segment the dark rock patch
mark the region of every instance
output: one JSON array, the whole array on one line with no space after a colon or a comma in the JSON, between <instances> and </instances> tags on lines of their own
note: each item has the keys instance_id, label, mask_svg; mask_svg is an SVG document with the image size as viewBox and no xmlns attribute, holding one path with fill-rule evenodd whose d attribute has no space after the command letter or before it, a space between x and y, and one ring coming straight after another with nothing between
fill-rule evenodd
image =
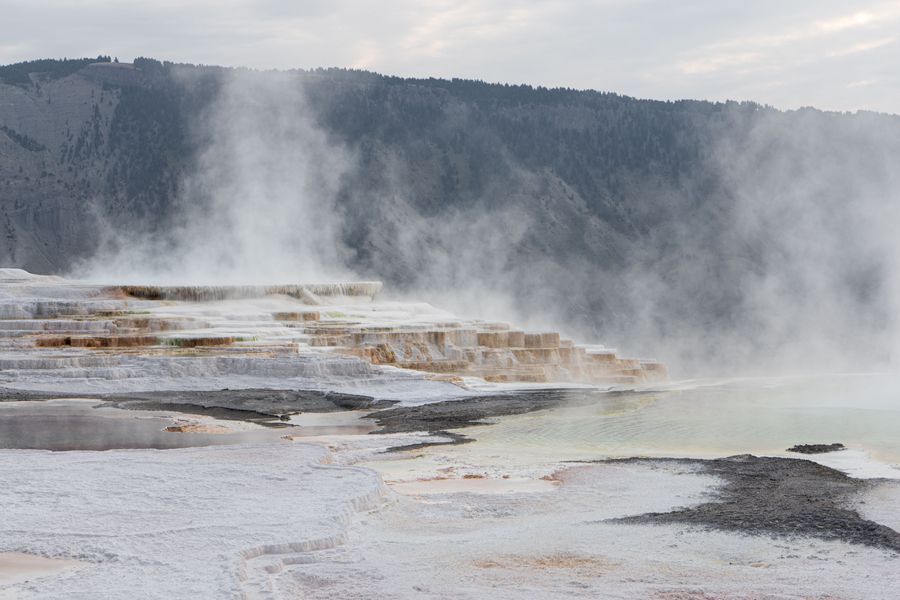
<instances>
[{"instance_id":1,"label":"dark rock patch","mask_svg":"<svg viewBox=\"0 0 900 600\"><path fill-rule=\"evenodd\" d=\"M444 431L429 432L433 435L445 438L446 441L432 441L389 447L383 452L387 453L391 452L408 451L422 449L430 447L438 446L459 445L474 442L475 439L457 433Z\"/></svg>"},{"instance_id":2,"label":"dark rock patch","mask_svg":"<svg viewBox=\"0 0 900 600\"><path fill-rule=\"evenodd\" d=\"M236 389L201 391L165 391L143 392L100 396L99 399L113 402L117 407L140 410L173 410L242 420L283 419L290 415L305 412L319 413L352 410L370 409L392 405L392 402L375 400L368 396L313 390Z\"/></svg>"},{"instance_id":3,"label":"dark rock patch","mask_svg":"<svg viewBox=\"0 0 900 600\"><path fill-rule=\"evenodd\" d=\"M270 424L285 419L290 415L305 412L317 413L384 408L394 405L392 401L377 400L367 396L315 390L241 389L131 392L112 394L73 394L0 389L0 401L44 400L58 398L87 398L108 402L119 408L135 410L159 411L163 410L205 415L224 419L253 421Z\"/></svg>"},{"instance_id":4,"label":"dark rock patch","mask_svg":"<svg viewBox=\"0 0 900 600\"><path fill-rule=\"evenodd\" d=\"M788 452L791 452L803 454L816 454L840 451L846 449L844 445L840 443L833 443L831 444L799 444L787 449Z\"/></svg>"},{"instance_id":5,"label":"dark rock patch","mask_svg":"<svg viewBox=\"0 0 900 600\"><path fill-rule=\"evenodd\" d=\"M484 420L494 417L527 413L556 407L566 404L574 405L596 402L600 399L614 397L616 393L593 390L549 389L498 394L438 402L416 406L395 407L366 415L366 418L374 419L380 427L376 434L424 431L433 433L488 423Z\"/></svg>"},{"instance_id":6,"label":"dark rock patch","mask_svg":"<svg viewBox=\"0 0 900 600\"><path fill-rule=\"evenodd\" d=\"M25 390L10 388L0 388L0 402L37 401L41 401L50 399L73 398L96 398L96 395L84 394L77 394L62 392L50 392Z\"/></svg>"},{"instance_id":7,"label":"dark rock patch","mask_svg":"<svg viewBox=\"0 0 900 600\"><path fill-rule=\"evenodd\" d=\"M875 483L852 478L838 471L804 459L771 458L742 455L713 460L677 459L626 459L621 462L677 464L696 467L701 471L721 478L724 483L715 500L697 506L664 513L649 513L617 520L621 522L662 524L669 523L696 525L751 534L765 534L779 536L811 536L829 540L837 540L900 552L900 533L876 522L865 519L850 507L854 496Z\"/></svg>"}]
</instances>

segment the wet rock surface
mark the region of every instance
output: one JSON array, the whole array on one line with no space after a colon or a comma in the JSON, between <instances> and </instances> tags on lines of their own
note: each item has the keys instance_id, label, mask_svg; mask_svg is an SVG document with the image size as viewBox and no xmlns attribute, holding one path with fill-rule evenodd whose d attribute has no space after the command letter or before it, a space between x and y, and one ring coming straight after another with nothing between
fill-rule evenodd
<instances>
[{"instance_id":1,"label":"wet rock surface","mask_svg":"<svg viewBox=\"0 0 900 600\"><path fill-rule=\"evenodd\" d=\"M5 389L0 389L0 401L36 401L57 398L86 398L109 402L117 408L153 411L172 411L204 415L222 419L240 420L269 424L288 415L304 412L332 412L350 410L372 409L392 406L392 401L376 400L369 396L314 390L235 389L209 390L148 391L119 394L66 394Z\"/></svg>"},{"instance_id":2,"label":"wet rock surface","mask_svg":"<svg viewBox=\"0 0 900 600\"><path fill-rule=\"evenodd\" d=\"M488 424L490 418L532 412L566 405L587 404L618 395L618 392L605 392L592 389L550 389L514 392L443 401L415 406L395 406L392 400L376 400L369 396L314 390L242 389L150 391L115 394L71 394L0 388L0 401L37 401L58 398L87 398L110 403L117 408L152 411L172 411L203 415L223 419L240 420L270 424L289 415L305 412L323 413L350 410L373 410L364 418L373 419L380 428L374 434L417 432L428 432L452 439L454 443L463 443L469 439L457 434L450 434L446 430ZM424 443L421 447L434 444Z\"/></svg>"},{"instance_id":3,"label":"wet rock surface","mask_svg":"<svg viewBox=\"0 0 900 600\"><path fill-rule=\"evenodd\" d=\"M82 395L62 393L53 393L38 391L4 388L0 388L0 402L39 401L54 398L83 398L87 396Z\"/></svg>"},{"instance_id":4,"label":"wet rock surface","mask_svg":"<svg viewBox=\"0 0 900 600\"><path fill-rule=\"evenodd\" d=\"M369 396L314 390L224 389L205 391L168 391L135 393L102 396L101 399L114 402L118 407L141 410L178 410L226 417L232 413L232 418L247 419L250 413L266 418L280 417L303 412L331 412L392 406L391 401L377 401Z\"/></svg>"},{"instance_id":5,"label":"wet rock surface","mask_svg":"<svg viewBox=\"0 0 900 600\"><path fill-rule=\"evenodd\" d=\"M556 407L566 404L575 404L596 402L599 397L611 397L616 393L595 390L547 389L546 390L520 391L504 394L498 394L438 402L417 406L407 406L391 408L368 414L367 418L374 419L380 428L376 433L394 433L424 431L434 433L443 432L448 429L455 429L487 424L486 419L507 415L522 414Z\"/></svg>"},{"instance_id":6,"label":"wet rock surface","mask_svg":"<svg viewBox=\"0 0 900 600\"><path fill-rule=\"evenodd\" d=\"M447 431L434 431L430 434L444 439L446 441L428 441L417 443L388 447L385 452L392 452L413 451L436 446L446 446L466 444L477 441L474 439L458 433ZM377 434L379 432L372 432Z\"/></svg>"},{"instance_id":7,"label":"wet rock surface","mask_svg":"<svg viewBox=\"0 0 900 600\"><path fill-rule=\"evenodd\" d=\"M870 546L900 553L900 533L888 527L864 518L850 507L857 494L878 483L852 478L838 471L808 460L743 455L713 460L685 459L626 459L609 462L679 465L721 478L724 484L714 500L697 506L664 513L649 513L618 520L623 523L682 524L695 525L750 534L765 534L779 536L809 536Z\"/></svg>"}]
</instances>

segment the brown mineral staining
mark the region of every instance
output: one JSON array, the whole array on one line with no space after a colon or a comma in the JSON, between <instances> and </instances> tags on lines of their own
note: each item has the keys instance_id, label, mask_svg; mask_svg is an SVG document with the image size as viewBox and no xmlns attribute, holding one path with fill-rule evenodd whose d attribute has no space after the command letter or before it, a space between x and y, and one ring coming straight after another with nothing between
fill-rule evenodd
<instances>
[{"instance_id":1,"label":"brown mineral staining","mask_svg":"<svg viewBox=\"0 0 900 600\"><path fill-rule=\"evenodd\" d=\"M34 344L38 347L61 347L66 346L84 348L121 348L151 346L159 344L159 338L155 336L139 335L100 335L96 336L66 336L38 338Z\"/></svg>"},{"instance_id":2,"label":"brown mineral staining","mask_svg":"<svg viewBox=\"0 0 900 600\"><path fill-rule=\"evenodd\" d=\"M630 385L666 379L666 369L658 363L618 357L614 350L588 349L560 336L557 332L528 333L510 330L508 325L500 323L476 323L476 329L459 324L447 323L430 326L376 327L357 324L346 324L338 331L333 326L304 328L312 335L310 345L333 347L338 351L363 358L374 364L389 365L436 374L479 377L494 383L523 382L539 383L564 382L616 385Z\"/></svg>"},{"instance_id":3,"label":"brown mineral staining","mask_svg":"<svg viewBox=\"0 0 900 600\"><path fill-rule=\"evenodd\" d=\"M199 337L175 337L165 338L165 343L182 348L190 348L203 347L231 345L238 341L236 338L228 336L217 336Z\"/></svg>"},{"instance_id":4,"label":"brown mineral staining","mask_svg":"<svg viewBox=\"0 0 900 600\"><path fill-rule=\"evenodd\" d=\"M435 374L427 374L426 378L433 381L437 381L449 383L459 386L464 386L464 381L463 377L457 375L449 374L433 373Z\"/></svg>"},{"instance_id":5,"label":"brown mineral staining","mask_svg":"<svg viewBox=\"0 0 900 600\"><path fill-rule=\"evenodd\" d=\"M87 564L80 561L68 559L49 558L25 553L13 552L0 552L0 587L27 582L36 578L54 575L66 570Z\"/></svg>"},{"instance_id":6,"label":"brown mineral staining","mask_svg":"<svg viewBox=\"0 0 900 600\"><path fill-rule=\"evenodd\" d=\"M509 332L482 332L477 334L477 345L492 348L509 348Z\"/></svg>"},{"instance_id":7,"label":"brown mineral staining","mask_svg":"<svg viewBox=\"0 0 900 600\"><path fill-rule=\"evenodd\" d=\"M614 350L578 346L554 332L525 332L512 330L504 323L458 322L395 326L371 325L351 321L316 310L298 310L272 313L273 319L299 331L304 337L303 345L314 348L325 348L361 358L370 363L428 372L433 379L464 385L463 377L478 377L493 383L542 383L569 382L599 385L629 385L666 380L666 368L659 363L619 357ZM194 350L206 353L247 340L229 335L205 335L193 333L210 325L190 318L131 314L100 320L90 313L76 318L46 319L43 325L32 326L25 332L33 337L35 346L42 348L81 348L106 349L145 348L147 352L179 353ZM130 292L144 298L156 295L197 298L240 292L230 289L219 293L217 288L129 288ZM258 344L241 346L241 351L278 353L282 350L296 353L301 349L295 341L283 348ZM191 333L183 335L168 333L190 329Z\"/></svg>"},{"instance_id":8,"label":"brown mineral staining","mask_svg":"<svg viewBox=\"0 0 900 600\"><path fill-rule=\"evenodd\" d=\"M279 312L273 313L273 319L277 321L294 322L304 322L319 321L321 317L319 311L297 311L293 312Z\"/></svg>"},{"instance_id":9,"label":"brown mineral staining","mask_svg":"<svg viewBox=\"0 0 900 600\"><path fill-rule=\"evenodd\" d=\"M555 483L556 484L563 484L570 479L572 474L578 467L572 468L561 469L540 477L541 480Z\"/></svg>"},{"instance_id":10,"label":"brown mineral staining","mask_svg":"<svg viewBox=\"0 0 900 600\"><path fill-rule=\"evenodd\" d=\"M206 325L187 319L147 317L142 317L128 316L130 317L115 318L114 323L118 330L139 330L155 332L200 328Z\"/></svg>"},{"instance_id":11,"label":"brown mineral staining","mask_svg":"<svg viewBox=\"0 0 900 600\"><path fill-rule=\"evenodd\" d=\"M352 348L348 349L348 353L365 359L374 364L392 364L396 363L396 356L394 352L388 344L377 344L379 345L360 348Z\"/></svg>"},{"instance_id":12,"label":"brown mineral staining","mask_svg":"<svg viewBox=\"0 0 900 600\"><path fill-rule=\"evenodd\" d=\"M511 569L570 570L583 571L587 574L598 576L618 567L619 563L603 557L584 555L564 552L560 553L541 555L510 555L489 559L478 560L473 563L476 568L485 569Z\"/></svg>"}]
</instances>

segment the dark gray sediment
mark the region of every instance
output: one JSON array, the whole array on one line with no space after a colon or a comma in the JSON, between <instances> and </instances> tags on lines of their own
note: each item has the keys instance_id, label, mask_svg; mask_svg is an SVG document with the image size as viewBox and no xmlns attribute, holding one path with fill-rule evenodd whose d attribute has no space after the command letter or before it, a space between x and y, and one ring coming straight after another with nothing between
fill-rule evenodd
<instances>
[{"instance_id":1,"label":"dark gray sediment","mask_svg":"<svg viewBox=\"0 0 900 600\"><path fill-rule=\"evenodd\" d=\"M844 445L840 443L832 443L830 444L800 444L790 447L785 451L803 454L816 454L834 452L844 450L846 449Z\"/></svg>"},{"instance_id":2,"label":"dark gray sediment","mask_svg":"<svg viewBox=\"0 0 900 600\"><path fill-rule=\"evenodd\" d=\"M307 412L321 413L351 410L360 410L391 406L393 402L376 400L369 396L314 390L240 389L221 389L223 390L142 392L101 396L97 398L111 402L118 408L137 410L167 410L203 414L219 418L256 421L271 421L275 419L283 419L292 414Z\"/></svg>"},{"instance_id":3,"label":"dark gray sediment","mask_svg":"<svg viewBox=\"0 0 900 600\"><path fill-rule=\"evenodd\" d=\"M888 527L864 518L850 506L860 492L880 483L852 478L841 472L808 460L741 455L713 460L683 459L624 459L609 462L678 465L696 468L705 473L717 476L724 482L715 500L697 506L664 513L650 513L616 520L620 522L661 524L672 523L705 526L723 530L780 536L808 536L869 546L900 553L900 533Z\"/></svg>"},{"instance_id":4,"label":"dark gray sediment","mask_svg":"<svg viewBox=\"0 0 900 600\"><path fill-rule=\"evenodd\" d=\"M0 389L0 401L37 401L64 398L86 398L109 403L118 408L134 410L159 411L170 411L204 415L222 419L251 421L266 424L272 424L290 415L305 412L323 413L350 410L368 410L392 406L394 402L375 399L369 396L314 390L254 389L182 390L130 392L111 394L76 394L5 389Z\"/></svg>"},{"instance_id":5,"label":"dark gray sediment","mask_svg":"<svg viewBox=\"0 0 900 600\"><path fill-rule=\"evenodd\" d=\"M417 443L390 447L384 450L385 453L407 451L411 451L438 446L460 445L476 441L475 439L458 433L446 431L434 431L429 433L433 436L443 438L443 441L428 441ZM371 432L376 434L379 432Z\"/></svg>"},{"instance_id":6,"label":"dark gray sediment","mask_svg":"<svg viewBox=\"0 0 900 600\"><path fill-rule=\"evenodd\" d=\"M0 401L35 401L62 398L85 398L108 402L119 408L137 410L165 410L213 416L218 418L257 421L271 421L302 412L332 412L350 410L371 410L365 417L374 420L380 428L376 433L430 432L434 433L488 423L484 419L532 412L567 405L588 404L634 392L609 392L593 389L550 389L519 391L443 401L415 406L395 407L396 401L374 399L369 396L317 390L260 389L180 390L146 391L109 394L76 394L0 388Z\"/></svg>"},{"instance_id":7,"label":"dark gray sediment","mask_svg":"<svg viewBox=\"0 0 900 600\"><path fill-rule=\"evenodd\" d=\"M367 418L374 419L380 428L376 433L395 433L423 431L437 434L446 430L486 424L489 418L527 413L561 406L594 403L601 399L614 397L617 393L586 389L547 389L545 390L521 391L444 401L415 406L394 407L369 414Z\"/></svg>"},{"instance_id":8,"label":"dark gray sediment","mask_svg":"<svg viewBox=\"0 0 900 600\"><path fill-rule=\"evenodd\" d=\"M0 403L5 402L36 401L41 401L51 399L80 398L96 398L96 396L89 394L85 395L63 392L53 392L26 390L11 388L4 388L0 387Z\"/></svg>"},{"instance_id":9,"label":"dark gray sediment","mask_svg":"<svg viewBox=\"0 0 900 600\"><path fill-rule=\"evenodd\" d=\"M561 406L592 403L622 395L617 392L605 392L594 389L551 389L519 391L443 401L415 406L395 407L396 401L378 400L368 396L317 390L259 389L175 390L129 392L110 394L76 394L0 388L0 401L36 401L64 398L88 398L121 409L148 411L166 411L208 416L219 419L247 421L273 427L283 426L290 415L307 412L322 413L352 410L371 411L364 417L374 420L380 428L372 434L427 432L434 436L434 440L403 446L392 447L388 451L415 450L437 445L460 444L474 441L465 435L448 431L487 423L489 418L532 412Z\"/></svg>"}]
</instances>

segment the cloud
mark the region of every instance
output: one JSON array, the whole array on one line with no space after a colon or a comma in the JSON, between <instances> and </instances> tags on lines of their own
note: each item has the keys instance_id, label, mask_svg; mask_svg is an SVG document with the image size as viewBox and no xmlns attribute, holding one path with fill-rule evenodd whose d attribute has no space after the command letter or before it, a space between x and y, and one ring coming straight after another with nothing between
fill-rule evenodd
<instances>
[{"instance_id":1,"label":"cloud","mask_svg":"<svg viewBox=\"0 0 900 600\"><path fill-rule=\"evenodd\" d=\"M896 36L892 37L861 42L839 50L834 51L828 54L829 57L841 57L866 52L884 47L895 43L899 39Z\"/></svg>"},{"instance_id":2,"label":"cloud","mask_svg":"<svg viewBox=\"0 0 900 600\"><path fill-rule=\"evenodd\" d=\"M723 69L732 69L747 65L756 64L763 58L763 54L756 52L746 52L744 53L738 53L715 55L697 58L692 60L682 61L679 65L680 70L687 75L710 73Z\"/></svg>"},{"instance_id":3,"label":"cloud","mask_svg":"<svg viewBox=\"0 0 900 600\"><path fill-rule=\"evenodd\" d=\"M452 48L458 48L465 44L480 40L498 40L514 32L526 31L534 26L539 15L548 11L534 7L508 6L503 3L493 3L474 2L470 0L457 2L432 2L430 11L426 10L400 43L400 47L410 52L423 52L428 55L435 55Z\"/></svg>"},{"instance_id":4,"label":"cloud","mask_svg":"<svg viewBox=\"0 0 900 600\"><path fill-rule=\"evenodd\" d=\"M862 11L853 14L815 23L813 30L824 33L834 33L867 25L876 20L876 14L866 11Z\"/></svg>"},{"instance_id":5,"label":"cloud","mask_svg":"<svg viewBox=\"0 0 900 600\"><path fill-rule=\"evenodd\" d=\"M753 5L706 0L678 4L664 0L566 0L526 3L509 0L392 0L382 3L270 0L156 0L151 2L132 0L0 0L5 27L0 63L51 57L110 54L126 61L140 55L172 61L283 69L331 66L364 68L400 76L476 78L491 81L597 89L653 98L751 99L785 108L808 105L841 110L867 109L900 112L900 81L890 73L900 70L900 56L869 56L894 36L900 13L900 2L856 1L851 11L843 0L760 0ZM846 88L846 81L876 78L889 82L878 88Z\"/></svg>"},{"instance_id":6,"label":"cloud","mask_svg":"<svg viewBox=\"0 0 900 600\"><path fill-rule=\"evenodd\" d=\"M726 69L741 68L745 71L750 67L767 67L776 62L789 65L809 62L810 53L820 56L823 50L842 40L839 35L850 30L866 27L878 30L900 18L900 9L888 7L875 11L864 11L792 27L783 31L739 38L704 46L691 52L691 57L678 62L678 70L687 75L707 74ZM896 36L875 39L864 39L856 41L851 45L823 53L828 57L844 56L865 52L888 45L897 40Z\"/></svg>"}]
</instances>

